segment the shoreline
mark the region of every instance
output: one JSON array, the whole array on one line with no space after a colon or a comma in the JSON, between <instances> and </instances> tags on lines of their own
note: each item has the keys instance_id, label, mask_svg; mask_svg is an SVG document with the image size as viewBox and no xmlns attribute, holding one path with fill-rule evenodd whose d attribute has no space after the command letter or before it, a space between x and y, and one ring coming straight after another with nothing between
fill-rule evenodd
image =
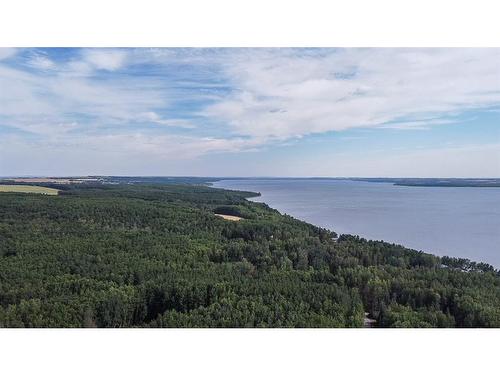
<instances>
[{"instance_id":1,"label":"shoreline","mask_svg":"<svg viewBox=\"0 0 500 375\"><path fill-rule=\"evenodd\" d=\"M249 178L245 178L239 179L237 178L227 179L228 180L222 179L210 183L209 186L218 189L251 193L257 194L255 196L246 198L247 201L255 203L263 203L276 210L282 215L287 215L297 220L302 221L313 226L335 232L338 238L343 235L348 236L356 236L363 240L388 244L398 246L408 250L415 251L425 254L437 257L441 259L444 257L461 260L466 260L472 263L490 265L494 268L495 272L500 272L500 268L486 261L476 260L470 259L472 258L447 255L439 255L428 250L416 249L404 244L397 242L392 242L384 239L376 238L370 238L366 236L354 233L343 233L339 232L334 228L325 227L307 220L296 217L290 213L284 212L281 210L272 206L263 200L259 202L254 200L256 198L263 198L263 193L249 190L243 190L232 188L215 186L216 183L225 181L238 180L252 180ZM394 186L406 186L404 185L390 184ZM363 181L351 180L349 181L366 182L370 181ZM273 180L270 178L266 178L266 180ZM302 180L312 180L314 179L304 179Z\"/></svg>"}]
</instances>

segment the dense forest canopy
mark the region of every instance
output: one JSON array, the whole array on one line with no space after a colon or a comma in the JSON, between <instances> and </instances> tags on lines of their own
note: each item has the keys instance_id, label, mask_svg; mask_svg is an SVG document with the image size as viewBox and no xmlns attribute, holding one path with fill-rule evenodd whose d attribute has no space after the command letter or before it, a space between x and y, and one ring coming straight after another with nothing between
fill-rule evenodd
<instances>
[{"instance_id":1,"label":"dense forest canopy","mask_svg":"<svg viewBox=\"0 0 500 375\"><path fill-rule=\"evenodd\" d=\"M187 180L172 184L145 184L149 181L119 181L114 184L81 184L64 186L58 196L15 193L0 193L0 327L361 327L366 312L381 327L500 327L500 274L489 265L461 259L435 256L379 241L369 241L353 236L342 236L281 214L265 205L245 200L256 194L231 191L190 184L205 182ZM240 216L240 221L226 221L214 213Z\"/></svg>"}]
</instances>

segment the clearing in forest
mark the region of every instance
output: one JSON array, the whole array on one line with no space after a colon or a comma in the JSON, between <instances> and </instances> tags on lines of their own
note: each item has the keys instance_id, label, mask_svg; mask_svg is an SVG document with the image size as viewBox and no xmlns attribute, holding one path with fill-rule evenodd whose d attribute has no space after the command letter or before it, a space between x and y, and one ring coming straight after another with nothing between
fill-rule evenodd
<instances>
[{"instance_id":1,"label":"clearing in forest","mask_svg":"<svg viewBox=\"0 0 500 375\"><path fill-rule=\"evenodd\" d=\"M230 215L220 214L216 214L214 215L222 218L226 220L233 221L239 221L243 219L242 217Z\"/></svg>"}]
</instances>

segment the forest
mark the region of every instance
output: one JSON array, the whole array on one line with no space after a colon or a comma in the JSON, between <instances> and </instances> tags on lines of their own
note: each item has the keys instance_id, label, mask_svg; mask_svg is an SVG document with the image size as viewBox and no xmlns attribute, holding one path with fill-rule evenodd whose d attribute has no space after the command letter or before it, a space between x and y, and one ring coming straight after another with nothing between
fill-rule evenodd
<instances>
[{"instance_id":1,"label":"forest","mask_svg":"<svg viewBox=\"0 0 500 375\"><path fill-rule=\"evenodd\" d=\"M57 196L5 192L0 194L0 327L362 327L365 314L376 321L375 327L500 327L500 272L489 265L462 259L436 256L380 241L370 241L354 236L337 234L281 214L264 204L247 201L254 193L217 189L185 181L173 184L155 184L144 181L126 184L122 181L114 184L83 184L64 186ZM226 221L214 213L243 217L240 221Z\"/></svg>"}]
</instances>

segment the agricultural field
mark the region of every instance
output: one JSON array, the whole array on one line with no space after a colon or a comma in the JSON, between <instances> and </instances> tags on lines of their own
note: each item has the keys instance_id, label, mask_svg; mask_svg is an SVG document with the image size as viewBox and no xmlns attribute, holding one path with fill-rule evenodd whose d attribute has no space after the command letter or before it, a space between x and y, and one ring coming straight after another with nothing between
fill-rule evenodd
<instances>
[{"instance_id":1,"label":"agricultural field","mask_svg":"<svg viewBox=\"0 0 500 375\"><path fill-rule=\"evenodd\" d=\"M52 188L38 186L26 185L0 185L0 193L5 192L28 193L33 193L51 195L58 195L59 190Z\"/></svg>"}]
</instances>

